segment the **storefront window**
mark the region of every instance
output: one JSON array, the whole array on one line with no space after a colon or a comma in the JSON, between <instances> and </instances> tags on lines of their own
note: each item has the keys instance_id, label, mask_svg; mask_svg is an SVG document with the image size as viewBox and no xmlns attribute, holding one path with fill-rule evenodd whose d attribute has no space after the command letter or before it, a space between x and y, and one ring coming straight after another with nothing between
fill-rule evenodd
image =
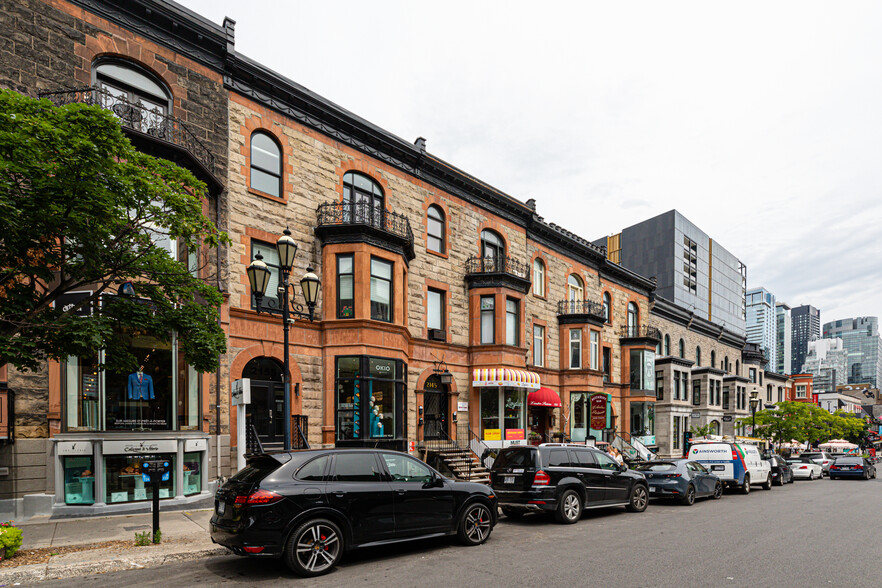
<instances>
[{"instance_id":1,"label":"storefront window","mask_svg":"<svg viewBox=\"0 0 882 588\"><path fill-rule=\"evenodd\" d=\"M630 349L630 385L631 389L639 390L654 391L655 377L655 356L654 351L650 350L636 349Z\"/></svg>"},{"instance_id":2,"label":"storefront window","mask_svg":"<svg viewBox=\"0 0 882 588\"><path fill-rule=\"evenodd\" d=\"M172 430L173 390L173 364L172 343L162 341L146 334L134 333L128 337L131 349L138 360L139 366L135 372L125 374L107 371L105 375L105 392L106 430Z\"/></svg>"},{"instance_id":3,"label":"storefront window","mask_svg":"<svg viewBox=\"0 0 882 588\"><path fill-rule=\"evenodd\" d=\"M94 503L94 485L95 477L92 456L63 457L65 503L71 505L86 505Z\"/></svg>"},{"instance_id":4,"label":"storefront window","mask_svg":"<svg viewBox=\"0 0 882 588\"><path fill-rule=\"evenodd\" d=\"M201 483L202 479L201 466L201 462L202 452L189 452L184 454L183 471L183 495L189 495L201 493Z\"/></svg>"},{"instance_id":5,"label":"storefront window","mask_svg":"<svg viewBox=\"0 0 882 588\"><path fill-rule=\"evenodd\" d=\"M631 403L631 435L636 437L642 442L647 445L655 445L654 410L654 403L640 403Z\"/></svg>"},{"instance_id":6,"label":"storefront window","mask_svg":"<svg viewBox=\"0 0 882 588\"><path fill-rule=\"evenodd\" d=\"M91 431L99 429L99 377L97 357L87 358L79 358L72 356L67 359L64 370L65 416L65 423L67 431Z\"/></svg>"},{"instance_id":7,"label":"storefront window","mask_svg":"<svg viewBox=\"0 0 882 588\"><path fill-rule=\"evenodd\" d=\"M504 387L486 387L481 389L481 415L482 437L486 440L526 440L526 411L527 389Z\"/></svg>"},{"instance_id":8,"label":"storefront window","mask_svg":"<svg viewBox=\"0 0 882 588\"><path fill-rule=\"evenodd\" d=\"M586 392L572 392L570 396L570 408L571 412L570 427L570 437L573 442L582 442L590 439L599 440L603 438L603 429L608 427L610 422L610 405L609 396L603 393L593 394Z\"/></svg>"},{"instance_id":9,"label":"storefront window","mask_svg":"<svg viewBox=\"0 0 882 588\"><path fill-rule=\"evenodd\" d=\"M178 430L199 430L201 413L199 401L200 393L200 383L199 372L187 365L182 351L178 350L177 371L177 408Z\"/></svg>"},{"instance_id":10,"label":"storefront window","mask_svg":"<svg viewBox=\"0 0 882 588\"><path fill-rule=\"evenodd\" d=\"M107 504L147 500L153 500L153 485L145 481L141 471L141 465L143 458L139 456L105 456L105 465L106 499ZM169 460L169 470L168 479L160 482L159 493L159 499L175 497L175 454L158 455L154 459Z\"/></svg>"},{"instance_id":11,"label":"storefront window","mask_svg":"<svg viewBox=\"0 0 882 588\"><path fill-rule=\"evenodd\" d=\"M337 398L337 418L336 435L338 440L375 439L401 439L403 434L404 381L403 381L406 364L397 360L362 356L336 358L337 374L336 382Z\"/></svg>"}]
</instances>

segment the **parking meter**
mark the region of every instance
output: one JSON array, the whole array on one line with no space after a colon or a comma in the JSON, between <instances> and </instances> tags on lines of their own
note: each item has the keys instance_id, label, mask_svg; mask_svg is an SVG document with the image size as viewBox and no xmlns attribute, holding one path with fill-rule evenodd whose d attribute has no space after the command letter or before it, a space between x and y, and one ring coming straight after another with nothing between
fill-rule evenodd
<instances>
[{"instance_id":1,"label":"parking meter","mask_svg":"<svg viewBox=\"0 0 882 588\"><path fill-rule=\"evenodd\" d=\"M168 481L170 478L170 468L171 462L167 459L145 459L141 459L141 466L142 478L145 483L150 483L152 487L153 519L153 535L155 543L156 534L159 529L159 489L161 481Z\"/></svg>"}]
</instances>

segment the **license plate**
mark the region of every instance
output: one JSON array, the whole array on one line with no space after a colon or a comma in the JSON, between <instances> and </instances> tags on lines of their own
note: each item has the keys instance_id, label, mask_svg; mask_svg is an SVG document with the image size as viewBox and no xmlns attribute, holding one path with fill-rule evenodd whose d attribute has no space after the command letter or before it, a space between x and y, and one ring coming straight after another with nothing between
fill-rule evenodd
<instances>
[{"instance_id":1,"label":"license plate","mask_svg":"<svg viewBox=\"0 0 882 588\"><path fill-rule=\"evenodd\" d=\"M655 493L657 492L657 488L653 487L650 487L649 489L650 493Z\"/></svg>"},{"instance_id":2,"label":"license plate","mask_svg":"<svg viewBox=\"0 0 882 588\"><path fill-rule=\"evenodd\" d=\"M505 476L503 480L503 483L506 484L513 484L515 480L514 476Z\"/></svg>"},{"instance_id":3,"label":"license plate","mask_svg":"<svg viewBox=\"0 0 882 588\"><path fill-rule=\"evenodd\" d=\"M721 465L712 465L711 469L713 470L711 471L721 471L725 469L725 466Z\"/></svg>"},{"instance_id":4,"label":"license plate","mask_svg":"<svg viewBox=\"0 0 882 588\"><path fill-rule=\"evenodd\" d=\"M222 501L218 503L217 510L217 514L221 516L224 514L225 510L225 502L222 502Z\"/></svg>"}]
</instances>

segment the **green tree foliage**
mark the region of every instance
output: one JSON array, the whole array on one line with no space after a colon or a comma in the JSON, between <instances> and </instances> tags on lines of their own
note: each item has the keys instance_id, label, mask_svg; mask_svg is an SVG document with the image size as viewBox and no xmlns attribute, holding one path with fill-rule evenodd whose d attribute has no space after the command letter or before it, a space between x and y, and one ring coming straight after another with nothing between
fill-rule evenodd
<instances>
[{"instance_id":1,"label":"green tree foliage","mask_svg":"<svg viewBox=\"0 0 882 588\"><path fill-rule=\"evenodd\" d=\"M168 342L175 332L188 364L203 372L217 368L219 354L225 352L225 336L218 323L218 309L223 299L218 289L191 275L187 264L175 260L159 242L176 238L178 246L189 251L209 250L228 240L201 211L207 187L188 171L166 160L151 157L134 149L112 113L99 107L81 104L56 107L46 100L36 100L11 91L0 91L0 365L9 364L21 369L36 369L43 360L92 355L104 347L109 370L132 371L137 365L127 341L134 334L148 334ZM65 292L92 290L92 296L67 309L52 304ZM124 281L133 281L136 297L113 296ZM93 310L91 316L76 316L80 308Z\"/></svg>"},{"instance_id":2,"label":"green tree foliage","mask_svg":"<svg viewBox=\"0 0 882 588\"><path fill-rule=\"evenodd\" d=\"M760 410L756 414L756 425L755 436L770 439L776 442L789 442L793 440L801 442L808 442L813 445L837 438L841 438L858 443L862 441L865 434L865 423L860 419L839 411L833 415L816 404L804 402L780 402L775 409ZM751 425L753 421L750 416L739 420L738 425Z\"/></svg>"},{"instance_id":3,"label":"green tree foliage","mask_svg":"<svg viewBox=\"0 0 882 588\"><path fill-rule=\"evenodd\" d=\"M706 437L713 433L713 426L709 423L702 426L696 426L694 425L690 427L690 431L694 437Z\"/></svg>"}]
</instances>

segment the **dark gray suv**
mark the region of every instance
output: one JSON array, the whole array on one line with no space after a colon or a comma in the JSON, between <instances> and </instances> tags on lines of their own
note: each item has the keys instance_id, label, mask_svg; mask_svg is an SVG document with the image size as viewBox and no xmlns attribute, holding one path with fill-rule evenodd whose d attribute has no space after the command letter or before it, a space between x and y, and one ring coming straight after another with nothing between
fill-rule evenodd
<instances>
[{"instance_id":1,"label":"dark gray suv","mask_svg":"<svg viewBox=\"0 0 882 588\"><path fill-rule=\"evenodd\" d=\"M583 509L624 505L631 512L642 512L648 505L648 486L644 475L620 465L608 454L588 446L568 444L544 444L539 446L516 446L505 448L500 452L491 469L491 486L495 490L502 513L510 517L517 517L531 511L553 512L560 523L574 524L580 519Z\"/></svg>"}]
</instances>

